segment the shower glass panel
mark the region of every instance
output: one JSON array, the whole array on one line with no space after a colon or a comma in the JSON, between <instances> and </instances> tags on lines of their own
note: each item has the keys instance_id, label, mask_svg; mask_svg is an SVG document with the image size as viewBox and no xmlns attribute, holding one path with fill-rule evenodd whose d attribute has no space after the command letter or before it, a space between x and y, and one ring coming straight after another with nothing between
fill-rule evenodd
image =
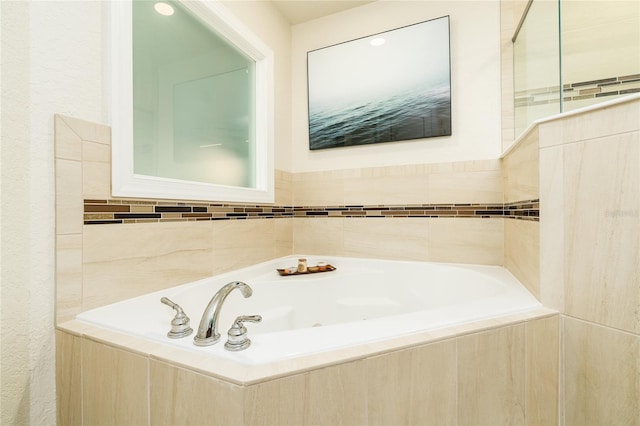
<instances>
[{"instance_id":1,"label":"shower glass panel","mask_svg":"<svg viewBox=\"0 0 640 426\"><path fill-rule=\"evenodd\" d=\"M256 184L255 169L255 62L229 43L176 2L165 2L173 8L173 15L159 14L154 7L154 2L134 1L132 10L133 22L133 117L134 173L144 175L239 187L254 188Z\"/></svg>"},{"instance_id":2,"label":"shower glass panel","mask_svg":"<svg viewBox=\"0 0 640 426\"><path fill-rule=\"evenodd\" d=\"M619 97L640 92L640 2L633 0L588 1L582 0L532 0L519 30L514 37L514 82L515 136L519 136L534 120L561 112L569 111Z\"/></svg>"},{"instance_id":3,"label":"shower glass panel","mask_svg":"<svg viewBox=\"0 0 640 426\"><path fill-rule=\"evenodd\" d=\"M640 0L627 1L588 1L562 0L562 61L564 92L563 111L568 111L640 91Z\"/></svg>"},{"instance_id":4,"label":"shower glass panel","mask_svg":"<svg viewBox=\"0 0 640 426\"><path fill-rule=\"evenodd\" d=\"M515 119L515 136L519 135L534 121L540 118L559 113L561 109L561 96L559 27L559 6L558 1L533 1L530 5L528 12L514 42L514 97Z\"/></svg>"}]
</instances>

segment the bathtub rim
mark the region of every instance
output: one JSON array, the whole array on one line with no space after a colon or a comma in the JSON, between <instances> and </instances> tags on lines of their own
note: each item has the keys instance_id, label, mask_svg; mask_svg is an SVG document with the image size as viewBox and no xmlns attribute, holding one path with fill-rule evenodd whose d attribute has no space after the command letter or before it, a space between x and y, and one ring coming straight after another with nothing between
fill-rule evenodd
<instances>
[{"instance_id":1,"label":"bathtub rim","mask_svg":"<svg viewBox=\"0 0 640 426\"><path fill-rule=\"evenodd\" d=\"M263 364L268 365L282 361L292 361L316 353L320 355L352 346L369 345L388 340L441 329L525 311L542 305L508 269L498 265L484 265L339 256L300 254L291 254L212 276L134 297L80 313L75 320L102 328L140 337L188 351L198 351L202 349L189 344L191 339L167 340L164 325L148 324L140 329L137 322L133 323L126 311L118 311L115 305L142 301L161 307L153 299L165 296L177 302L181 301L180 293L203 285L210 286L213 280L220 287L227 281L265 282L271 286L271 281L282 282L322 278L323 274L294 277L278 277L275 268L279 265L289 264L301 257L306 257L311 262L322 259L340 266L337 272L326 274L326 278L340 276L340 280L348 279L352 273L373 272L389 272L402 274L406 271L405 266L418 265L414 273L444 273L446 282L449 278L449 270L453 270L453 284L461 279L455 274L474 274L469 278L484 280L489 284L497 280L507 291L483 299L480 306L475 298L450 305L438 305L424 309L405 311L395 315L373 318L368 321L349 321L338 324L328 324L324 327L286 330L282 333L256 334L250 336L257 346L246 353L230 353L221 349L220 344L207 350L217 363L221 359L248 366ZM194 309L183 304L188 312L198 312L205 308ZM415 326L426 323L427 327ZM306 342L300 346L299 341Z\"/></svg>"},{"instance_id":2,"label":"bathtub rim","mask_svg":"<svg viewBox=\"0 0 640 426\"><path fill-rule=\"evenodd\" d=\"M247 386L344 363L352 362L388 353L455 338L463 335L479 333L507 326L558 315L560 311L541 306L519 312L442 328L334 350L330 352L312 354L265 364L250 365L240 364L224 359L216 359L214 363L211 356L193 351L188 351L148 339L102 328L73 319L58 325L56 329L74 336L110 346L154 360L159 361L230 383L242 386Z\"/></svg>"}]
</instances>

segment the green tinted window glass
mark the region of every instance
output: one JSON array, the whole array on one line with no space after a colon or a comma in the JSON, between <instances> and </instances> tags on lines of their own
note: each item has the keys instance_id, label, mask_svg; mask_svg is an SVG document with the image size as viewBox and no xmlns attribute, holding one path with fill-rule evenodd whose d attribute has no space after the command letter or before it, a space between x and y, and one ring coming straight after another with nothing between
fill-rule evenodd
<instances>
[{"instance_id":1,"label":"green tinted window glass","mask_svg":"<svg viewBox=\"0 0 640 426\"><path fill-rule=\"evenodd\" d=\"M159 13L154 2L133 1L133 106L134 170L136 174L224 185L252 188L256 186L255 169L255 62L176 2L164 2L166 15Z\"/></svg>"}]
</instances>

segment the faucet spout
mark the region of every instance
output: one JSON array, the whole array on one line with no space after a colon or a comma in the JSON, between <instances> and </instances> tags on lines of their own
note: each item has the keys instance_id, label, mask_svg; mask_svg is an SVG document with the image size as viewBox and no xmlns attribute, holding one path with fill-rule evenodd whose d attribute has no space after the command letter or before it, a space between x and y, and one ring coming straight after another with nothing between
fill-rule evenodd
<instances>
[{"instance_id":1,"label":"faucet spout","mask_svg":"<svg viewBox=\"0 0 640 426\"><path fill-rule=\"evenodd\" d=\"M206 346L214 344L220 339L220 335L218 331L218 326L220 311L223 303L227 296L235 289L239 289L245 298L252 296L252 289L245 283L238 281L233 281L224 286L212 297L203 314L200 322L196 336L194 338L194 344L198 346Z\"/></svg>"}]
</instances>

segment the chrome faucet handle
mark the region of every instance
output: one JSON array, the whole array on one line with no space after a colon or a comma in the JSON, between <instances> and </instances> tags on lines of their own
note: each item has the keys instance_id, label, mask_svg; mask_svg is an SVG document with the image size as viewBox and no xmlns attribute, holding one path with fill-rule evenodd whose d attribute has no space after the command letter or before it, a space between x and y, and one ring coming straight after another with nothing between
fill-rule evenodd
<instances>
[{"instance_id":1,"label":"chrome faucet handle","mask_svg":"<svg viewBox=\"0 0 640 426\"><path fill-rule=\"evenodd\" d=\"M160 301L164 304L168 305L176 311L176 314L174 318L171 322L171 330L167 334L168 337L173 339L185 337L191 334L193 330L190 326L190 320L181 307L164 296Z\"/></svg>"},{"instance_id":2,"label":"chrome faucet handle","mask_svg":"<svg viewBox=\"0 0 640 426\"><path fill-rule=\"evenodd\" d=\"M243 322L260 322L263 318L259 315L253 315L251 316L241 316L237 317L232 326L228 332L228 340L223 347L230 351L240 351L250 347L251 341L247 336L247 329L244 327Z\"/></svg>"}]
</instances>

